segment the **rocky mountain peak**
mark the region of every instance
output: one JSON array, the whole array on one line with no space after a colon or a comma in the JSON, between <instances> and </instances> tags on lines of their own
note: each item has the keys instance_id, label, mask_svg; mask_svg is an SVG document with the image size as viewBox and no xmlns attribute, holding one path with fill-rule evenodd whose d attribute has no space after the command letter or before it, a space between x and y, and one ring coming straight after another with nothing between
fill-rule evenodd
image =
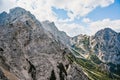
<instances>
[{"instance_id":1,"label":"rocky mountain peak","mask_svg":"<svg viewBox=\"0 0 120 80\"><path fill-rule=\"evenodd\" d=\"M52 25L55 26L55 23L48 20L44 20L46 21L43 21L43 23L47 23Z\"/></svg>"},{"instance_id":2,"label":"rocky mountain peak","mask_svg":"<svg viewBox=\"0 0 120 80\"><path fill-rule=\"evenodd\" d=\"M7 17L8 13L7 15L7 11L6 13L5 11L0 14L0 19Z\"/></svg>"},{"instance_id":3,"label":"rocky mountain peak","mask_svg":"<svg viewBox=\"0 0 120 80\"><path fill-rule=\"evenodd\" d=\"M12 9L10 9L10 13L15 14L13 15L19 14L17 15L23 14L27 12L26 10L20 7L16 7Z\"/></svg>"},{"instance_id":4,"label":"rocky mountain peak","mask_svg":"<svg viewBox=\"0 0 120 80\"><path fill-rule=\"evenodd\" d=\"M44 26L45 24L44 28L49 31L51 32L52 30L53 32L58 31L58 30L54 22L51 22L48 20L44 21L42 23Z\"/></svg>"},{"instance_id":5,"label":"rocky mountain peak","mask_svg":"<svg viewBox=\"0 0 120 80\"><path fill-rule=\"evenodd\" d=\"M2 13L2 17L3 17L0 21L1 24L2 22L2 25L0 24L0 70L0 79L3 80L80 80L78 79L84 80L88 80L88 78L83 72L80 67L79 67L72 63L71 62L67 57L71 52L67 47L63 45L63 43L57 41L56 38L59 40L60 39L57 38L61 36L61 38L64 37L60 35L60 31L56 31L51 28L54 24L53 23L47 24L49 23L42 24L28 11L27 11L24 9L18 7L13 9L12 10L11 8L10 13L6 14L7 13ZM46 30L44 27L50 28L51 32ZM49 35L56 36L54 37L50 37ZM7 16L6 18L3 16ZM52 33L53 31L54 33L54 34Z\"/></svg>"},{"instance_id":6,"label":"rocky mountain peak","mask_svg":"<svg viewBox=\"0 0 120 80\"><path fill-rule=\"evenodd\" d=\"M106 32L117 33L115 31L110 28L105 28L98 31L99 32Z\"/></svg>"},{"instance_id":7,"label":"rocky mountain peak","mask_svg":"<svg viewBox=\"0 0 120 80\"><path fill-rule=\"evenodd\" d=\"M10 16L10 21L12 21L12 22L16 20L19 20L24 22L25 21L29 19L34 20L32 21L36 21L37 20L34 15L33 15L28 11L27 11L24 9L20 7L15 7L17 8L10 9L10 11L9 16L10 14L9 18Z\"/></svg>"},{"instance_id":8,"label":"rocky mountain peak","mask_svg":"<svg viewBox=\"0 0 120 80\"><path fill-rule=\"evenodd\" d=\"M66 45L70 45L70 37L63 31L59 31L54 22L51 22L47 20L45 21L44 21L40 24L42 24L44 29L49 32L53 34L57 41L59 41Z\"/></svg>"},{"instance_id":9,"label":"rocky mountain peak","mask_svg":"<svg viewBox=\"0 0 120 80\"><path fill-rule=\"evenodd\" d=\"M41 23L39 22L38 22L34 15L33 15L28 11L27 11L24 9L19 7L15 7L17 8L10 9L9 13L4 12L0 14L0 25L5 25L11 23L15 23L16 21L20 21L21 22L22 21L23 22L31 20L35 22L36 23Z\"/></svg>"},{"instance_id":10,"label":"rocky mountain peak","mask_svg":"<svg viewBox=\"0 0 120 80\"><path fill-rule=\"evenodd\" d=\"M104 28L106 29L102 29L98 31L95 35L95 37L99 37L103 38L103 39L108 41L110 38L117 35L117 33L113 30L109 28Z\"/></svg>"},{"instance_id":11,"label":"rocky mountain peak","mask_svg":"<svg viewBox=\"0 0 120 80\"><path fill-rule=\"evenodd\" d=\"M6 22L9 22L7 21L9 18L9 14L6 13L8 12L2 12L0 15L0 25L2 25Z\"/></svg>"},{"instance_id":12,"label":"rocky mountain peak","mask_svg":"<svg viewBox=\"0 0 120 80\"><path fill-rule=\"evenodd\" d=\"M119 33L118 33L113 30L109 28L104 28L106 29L103 29L99 31L95 34L94 39L91 40L91 43L93 44L91 44L95 51L98 55L99 58L104 62L110 62L118 64L120 64L119 61L120 56L117 55L120 54L120 47L119 49L120 42L120 38Z\"/></svg>"}]
</instances>

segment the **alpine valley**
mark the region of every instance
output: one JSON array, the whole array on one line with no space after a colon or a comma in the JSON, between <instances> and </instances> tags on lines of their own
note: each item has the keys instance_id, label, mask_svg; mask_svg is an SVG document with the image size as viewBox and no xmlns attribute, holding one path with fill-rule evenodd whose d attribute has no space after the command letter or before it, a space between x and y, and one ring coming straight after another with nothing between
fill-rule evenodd
<instances>
[{"instance_id":1,"label":"alpine valley","mask_svg":"<svg viewBox=\"0 0 120 80\"><path fill-rule=\"evenodd\" d=\"M22 8L18 7L11 9L9 13L4 12L0 14L0 80L120 80L120 33L118 33L109 28L107 28L100 30L94 35L90 36L81 34L77 36L73 37L69 37L65 32L61 31L58 30L54 22L48 21L49 20L43 21L41 22L36 19L36 17L29 12Z\"/></svg>"}]
</instances>

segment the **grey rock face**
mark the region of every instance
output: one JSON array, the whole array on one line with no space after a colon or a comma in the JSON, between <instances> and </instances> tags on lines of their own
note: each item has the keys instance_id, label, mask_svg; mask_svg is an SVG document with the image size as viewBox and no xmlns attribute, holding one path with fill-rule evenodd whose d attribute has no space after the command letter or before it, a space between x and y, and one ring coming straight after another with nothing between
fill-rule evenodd
<instances>
[{"instance_id":1,"label":"grey rock face","mask_svg":"<svg viewBox=\"0 0 120 80\"><path fill-rule=\"evenodd\" d=\"M2 25L8 22L9 20L9 14L6 13L6 12L2 12L4 13L1 13L0 18L0 25Z\"/></svg>"},{"instance_id":2,"label":"grey rock face","mask_svg":"<svg viewBox=\"0 0 120 80\"><path fill-rule=\"evenodd\" d=\"M119 47L120 43L120 35L114 31L109 28L105 28L105 29L98 31L93 38L91 42L91 45L93 45L92 48L97 54L101 61L102 60L104 62L110 62L116 64L120 64L119 59L120 61L120 45Z\"/></svg>"},{"instance_id":3,"label":"grey rock face","mask_svg":"<svg viewBox=\"0 0 120 80\"><path fill-rule=\"evenodd\" d=\"M3 72L0 70L0 80L8 80L5 76Z\"/></svg>"},{"instance_id":4,"label":"grey rock face","mask_svg":"<svg viewBox=\"0 0 120 80\"><path fill-rule=\"evenodd\" d=\"M50 32L46 33L46 29L45 31L42 24L29 12L21 8L18 7L9 11L11 12L8 15L7 23L6 20L0 20L0 62L0 77L4 80L48 80L88 80L87 76L82 72L82 70L73 64L71 64L65 56L71 53L62 43L57 41L54 37L53 38ZM3 19L5 17L0 17L1 18ZM1 21L5 22L3 24Z\"/></svg>"},{"instance_id":5,"label":"grey rock face","mask_svg":"<svg viewBox=\"0 0 120 80\"><path fill-rule=\"evenodd\" d=\"M74 48L83 54L87 54L90 50L90 36L79 34L81 35L76 36L72 38L71 39L73 46L72 44L72 48Z\"/></svg>"},{"instance_id":6,"label":"grey rock face","mask_svg":"<svg viewBox=\"0 0 120 80\"><path fill-rule=\"evenodd\" d=\"M61 31L58 30L54 23L55 22L46 21L44 21L40 24L42 24L44 29L48 32L48 30L51 34L52 33L56 40L61 42L66 45L70 45L71 44L70 41L70 37L68 36L67 35L65 32Z\"/></svg>"}]
</instances>

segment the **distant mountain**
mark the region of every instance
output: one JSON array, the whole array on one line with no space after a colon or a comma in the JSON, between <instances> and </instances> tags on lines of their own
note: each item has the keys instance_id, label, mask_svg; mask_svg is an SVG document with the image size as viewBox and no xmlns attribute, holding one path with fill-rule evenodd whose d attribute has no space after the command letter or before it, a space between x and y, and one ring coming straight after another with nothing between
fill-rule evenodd
<instances>
[{"instance_id":1,"label":"distant mountain","mask_svg":"<svg viewBox=\"0 0 120 80\"><path fill-rule=\"evenodd\" d=\"M99 66L101 66L102 69L100 70L102 70L103 69L108 70L106 71L111 72L119 75L120 73L119 74L120 70L120 45L119 47L120 43L120 34L109 28L104 28L106 29L99 30L96 34L92 36L82 35L83 34L74 37L71 39L73 44L72 47L72 49L76 51L79 55L79 56L83 55L86 60L90 60L91 61ZM104 68L105 69L102 68L104 64Z\"/></svg>"},{"instance_id":2,"label":"distant mountain","mask_svg":"<svg viewBox=\"0 0 120 80\"><path fill-rule=\"evenodd\" d=\"M74 64L74 63L71 59L71 51L62 43L68 43L67 41L69 37L67 36L66 35L64 32L58 31L54 24L55 23L47 22L40 22L28 11L19 7L17 7L15 8L10 10L10 13L2 12L4 13L0 14L0 80L89 80L89 78L87 76L79 66ZM52 30L53 28L54 30L54 31Z\"/></svg>"},{"instance_id":3,"label":"distant mountain","mask_svg":"<svg viewBox=\"0 0 120 80\"><path fill-rule=\"evenodd\" d=\"M54 35L57 41L61 41L63 44L70 45L71 43L70 42L70 38L65 32L61 31L59 31L55 25L55 23L53 22L51 22L47 20L48 21L44 21L40 24L42 24L44 29L47 31L48 31Z\"/></svg>"},{"instance_id":4,"label":"distant mountain","mask_svg":"<svg viewBox=\"0 0 120 80\"><path fill-rule=\"evenodd\" d=\"M109 28L104 28L106 29L103 29L99 31L93 36L82 35L82 34L72 38L73 45L71 46L73 47L77 50L81 52L82 54L86 54L90 52L95 53L101 61L108 63L110 62L116 64L120 64L120 45L119 47L120 43L120 34L116 32Z\"/></svg>"},{"instance_id":5,"label":"distant mountain","mask_svg":"<svg viewBox=\"0 0 120 80\"><path fill-rule=\"evenodd\" d=\"M120 43L120 34L116 32L109 28L104 28L106 29L103 29L97 32L93 38L92 37L91 43L91 47L98 56L100 60L102 60L104 62L108 62L109 63L110 62L116 64L120 64L120 45L119 47Z\"/></svg>"}]
</instances>

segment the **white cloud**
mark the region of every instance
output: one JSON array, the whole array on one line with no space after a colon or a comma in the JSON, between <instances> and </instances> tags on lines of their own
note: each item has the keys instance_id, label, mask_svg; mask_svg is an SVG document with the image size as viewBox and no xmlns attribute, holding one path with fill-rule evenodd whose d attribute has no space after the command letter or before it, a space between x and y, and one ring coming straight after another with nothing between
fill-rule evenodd
<instances>
[{"instance_id":1,"label":"white cloud","mask_svg":"<svg viewBox=\"0 0 120 80\"><path fill-rule=\"evenodd\" d=\"M10 9L16 6L16 4L15 0L0 0L0 13L4 11L9 12L9 8Z\"/></svg>"},{"instance_id":2,"label":"white cloud","mask_svg":"<svg viewBox=\"0 0 120 80\"><path fill-rule=\"evenodd\" d=\"M81 34L94 35L98 30L106 28L110 28L116 31L116 32L120 32L120 20L112 20L108 19L104 19L102 20L94 21L94 22L90 20L90 21L88 24L86 21L86 26L84 26L80 24L76 24L74 23L70 24L64 23L65 24L60 23L56 25L59 26L59 30L65 31L69 36L75 36Z\"/></svg>"},{"instance_id":3,"label":"white cloud","mask_svg":"<svg viewBox=\"0 0 120 80\"><path fill-rule=\"evenodd\" d=\"M54 7L64 9L68 11L68 13L67 13L70 18L70 20L65 20L67 21L74 20L74 18L78 18L82 16L85 16L86 15L94 9L99 6L104 7L105 7L113 3L115 1L113 0L70 0L72 1L64 0L59 0L61 1L55 0L0 0L4 2L2 6L0 7L0 11L7 10L15 6L19 6L24 8L30 11L35 15L36 15L39 20L46 20L46 19L54 21L55 19L56 21L56 18L54 14L52 13L54 13L51 8L54 6Z\"/></svg>"},{"instance_id":4,"label":"white cloud","mask_svg":"<svg viewBox=\"0 0 120 80\"><path fill-rule=\"evenodd\" d=\"M118 32L120 32L120 20L115 20L105 19L103 20L99 21L101 20L89 23L89 27L91 34L90 32L91 35L96 34L94 33L101 29L108 27Z\"/></svg>"},{"instance_id":5,"label":"white cloud","mask_svg":"<svg viewBox=\"0 0 120 80\"><path fill-rule=\"evenodd\" d=\"M64 9L68 11L68 15L70 18L70 20L75 20L73 19L77 17L78 18L82 16L85 16L86 15L97 7L100 6L100 7L104 7L108 6L114 2L114 0L70 0L72 1L64 0L59 1L55 0L51 0L53 1L53 6L55 6L55 7ZM72 14L71 12L72 10Z\"/></svg>"},{"instance_id":6,"label":"white cloud","mask_svg":"<svg viewBox=\"0 0 120 80\"><path fill-rule=\"evenodd\" d=\"M73 23L69 24L65 23L64 24L60 23L55 25L60 27L57 27L60 29L58 30L64 31L70 36L75 36L81 33L84 34L86 34L87 30L84 29L87 29L83 26L78 24Z\"/></svg>"},{"instance_id":7,"label":"white cloud","mask_svg":"<svg viewBox=\"0 0 120 80\"><path fill-rule=\"evenodd\" d=\"M88 23L92 21L88 18L83 18L83 20L82 20L84 23Z\"/></svg>"},{"instance_id":8,"label":"white cloud","mask_svg":"<svg viewBox=\"0 0 120 80\"><path fill-rule=\"evenodd\" d=\"M16 2L17 6L19 6L28 10L32 12L31 13L35 15L37 18L38 19L42 21L45 20L56 21L56 17L53 13L52 8L52 4L50 0L30 0L32 1L28 0L19 0L18 2L17 0L17 4Z\"/></svg>"}]
</instances>

